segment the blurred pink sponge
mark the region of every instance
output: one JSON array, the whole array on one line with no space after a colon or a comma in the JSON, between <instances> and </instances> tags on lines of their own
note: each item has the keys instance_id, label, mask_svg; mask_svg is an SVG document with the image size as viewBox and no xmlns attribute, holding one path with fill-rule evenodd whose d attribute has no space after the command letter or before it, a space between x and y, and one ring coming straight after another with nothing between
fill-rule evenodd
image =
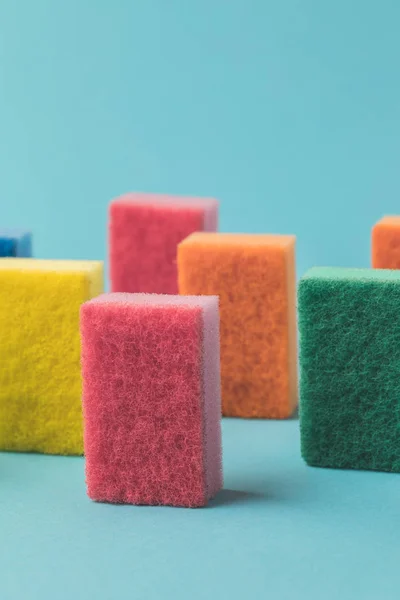
<instances>
[{"instance_id":1,"label":"blurred pink sponge","mask_svg":"<svg viewBox=\"0 0 400 600\"><path fill-rule=\"evenodd\" d=\"M116 292L178 294L176 257L178 244L190 234L196 231L216 231L218 226L218 203L215 199L178 197L159 195L132 193L120 197L111 202L109 213L109 254L111 291Z\"/></svg>"},{"instance_id":2,"label":"blurred pink sponge","mask_svg":"<svg viewBox=\"0 0 400 600\"><path fill-rule=\"evenodd\" d=\"M218 297L196 297L114 293L102 295L81 307L84 432L88 494L93 500L121 503L202 507L222 486L220 414L219 318Z\"/></svg>"}]
</instances>

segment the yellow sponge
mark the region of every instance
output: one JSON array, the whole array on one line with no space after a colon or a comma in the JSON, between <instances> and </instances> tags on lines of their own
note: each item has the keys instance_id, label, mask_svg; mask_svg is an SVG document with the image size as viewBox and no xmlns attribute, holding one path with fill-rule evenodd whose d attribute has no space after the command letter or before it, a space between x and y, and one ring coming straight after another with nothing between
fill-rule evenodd
<instances>
[{"instance_id":1,"label":"yellow sponge","mask_svg":"<svg viewBox=\"0 0 400 600\"><path fill-rule=\"evenodd\" d=\"M0 260L0 450L19 451L32 451L53 454L83 454L81 398L79 314L80 304L103 292L103 266L101 262L89 261L57 261L13 258Z\"/></svg>"}]
</instances>

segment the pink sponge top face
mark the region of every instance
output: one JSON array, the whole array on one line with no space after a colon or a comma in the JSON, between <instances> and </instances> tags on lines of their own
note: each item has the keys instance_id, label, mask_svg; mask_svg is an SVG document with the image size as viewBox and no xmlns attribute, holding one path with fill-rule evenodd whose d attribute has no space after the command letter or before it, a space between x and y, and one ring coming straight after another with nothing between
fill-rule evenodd
<instances>
[{"instance_id":1,"label":"pink sponge top face","mask_svg":"<svg viewBox=\"0 0 400 600\"><path fill-rule=\"evenodd\" d=\"M82 306L81 314L84 432L88 494L93 500L137 504L162 504L193 507L203 506L222 486L220 414L219 329L218 299L214 297L165 296L115 293L102 295Z\"/></svg>"},{"instance_id":2,"label":"pink sponge top face","mask_svg":"<svg viewBox=\"0 0 400 600\"><path fill-rule=\"evenodd\" d=\"M216 231L218 226L218 201L211 199L176 197L157 195L131 193L116 199L110 204L109 217L109 253L111 288L112 292L138 292L168 294L178 294L176 257L178 244L190 234L196 231Z\"/></svg>"}]
</instances>

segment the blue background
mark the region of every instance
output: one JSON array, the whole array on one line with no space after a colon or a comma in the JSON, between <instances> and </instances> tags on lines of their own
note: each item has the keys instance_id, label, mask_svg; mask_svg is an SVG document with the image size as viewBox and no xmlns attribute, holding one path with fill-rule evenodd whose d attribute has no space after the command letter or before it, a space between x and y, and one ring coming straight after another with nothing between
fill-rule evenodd
<instances>
[{"instance_id":1,"label":"blue background","mask_svg":"<svg viewBox=\"0 0 400 600\"><path fill-rule=\"evenodd\" d=\"M214 196L221 200L221 230L298 234L298 273L313 265L369 266L371 224L385 213L399 213L400 89L399 0L179 0L0 0L0 226L33 228L36 257L104 259L106 246L106 207L110 198L128 190L138 190ZM299 457L298 423L223 421L225 490L209 509L195 511L165 508L115 507L92 504L85 496L82 459L9 455L0 455L0 596L6 600L23 599L192 599L260 597L321 599L398 598L399 482L397 475L307 469Z\"/></svg>"}]
</instances>

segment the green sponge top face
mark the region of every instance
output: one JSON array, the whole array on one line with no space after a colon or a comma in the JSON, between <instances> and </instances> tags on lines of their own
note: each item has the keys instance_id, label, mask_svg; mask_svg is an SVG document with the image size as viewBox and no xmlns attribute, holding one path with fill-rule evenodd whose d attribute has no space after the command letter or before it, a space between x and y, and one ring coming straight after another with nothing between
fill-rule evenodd
<instances>
[{"instance_id":1,"label":"green sponge top face","mask_svg":"<svg viewBox=\"0 0 400 600\"><path fill-rule=\"evenodd\" d=\"M348 281L352 281L395 282L400 283L400 270L376 269L343 268L325 267L314 267L309 270L302 278L300 281L300 287L302 282L311 279L315 280L322 279Z\"/></svg>"},{"instance_id":2,"label":"green sponge top face","mask_svg":"<svg viewBox=\"0 0 400 600\"><path fill-rule=\"evenodd\" d=\"M302 454L307 463L313 466L400 471L400 271L333 268L313 268L300 280L298 301L299 306L300 354L301 381L300 386L300 419Z\"/></svg>"}]
</instances>

